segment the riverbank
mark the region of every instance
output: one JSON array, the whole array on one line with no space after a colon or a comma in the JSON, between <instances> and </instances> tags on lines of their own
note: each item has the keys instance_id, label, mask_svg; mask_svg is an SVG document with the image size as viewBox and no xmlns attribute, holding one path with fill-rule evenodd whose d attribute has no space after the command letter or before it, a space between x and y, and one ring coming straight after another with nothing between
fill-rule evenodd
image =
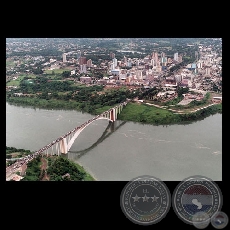
<instances>
[{"instance_id":1,"label":"riverbank","mask_svg":"<svg viewBox=\"0 0 230 230\"><path fill-rule=\"evenodd\" d=\"M14 180L14 178L19 178L24 181L60 181L64 180L75 181L97 181L97 179L88 172L83 166L64 157L60 156L41 156L35 159L34 159L28 163L21 166L16 172L12 173L6 173L6 180ZM33 153L28 150L19 149L12 147L6 147L6 157L7 161L6 166L8 166L15 162L19 157L22 158Z\"/></svg>"},{"instance_id":2,"label":"riverbank","mask_svg":"<svg viewBox=\"0 0 230 230\"><path fill-rule=\"evenodd\" d=\"M181 124L185 123L189 123L204 119L205 118L211 115L213 115L217 113L222 113L222 104L213 104L212 106L208 106L198 110L198 108L194 113L194 109L192 112L182 113L174 112L168 109L163 108L159 108L158 106L148 104L128 103L123 109L121 114L119 114L118 119L128 121L138 122L142 123L158 125Z\"/></svg>"},{"instance_id":3,"label":"riverbank","mask_svg":"<svg viewBox=\"0 0 230 230\"><path fill-rule=\"evenodd\" d=\"M34 98L24 97L9 97L11 98L6 98L6 103L7 101L10 105L31 107L37 109L57 109L68 110L74 110L80 112L85 112L93 115L97 115L111 108L113 106L104 106L96 109L90 113L86 110L81 108L81 105L84 104L73 100L69 100L69 101L64 100L48 99L50 100Z\"/></svg>"},{"instance_id":4,"label":"riverbank","mask_svg":"<svg viewBox=\"0 0 230 230\"><path fill-rule=\"evenodd\" d=\"M140 122L141 123L156 125L161 125L178 124L189 123L204 119L204 118L217 113L222 113L222 103L218 104L214 104L211 106L203 106L201 110L198 107L190 108L191 113L184 109L185 112L183 114L183 108L181 108L180 112L175 111L169 108L169 109L154 105L133 102L129 102L118 115L118 119L126 121ZM7 98L7 102L12 105L21 106L29 106L34 108L47 109L54 109L73 110L83 112L87 112L80 109L80 103L75 101L53 100L52 99L48 100L45 99L29 98L11 97ZM90 115L98 115L112 107L108 106L105 106L100 108L95 109Z\"/></svg>"}]
</instances>

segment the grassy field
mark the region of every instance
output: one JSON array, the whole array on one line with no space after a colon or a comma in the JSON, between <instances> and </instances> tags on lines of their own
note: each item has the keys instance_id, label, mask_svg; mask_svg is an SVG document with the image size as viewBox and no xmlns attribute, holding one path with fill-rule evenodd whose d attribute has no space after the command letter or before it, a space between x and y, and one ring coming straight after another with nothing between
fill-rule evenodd
<instances>
[{"instance_id":1,"label":"grassy field","mask_svg":"<svg viewBox=\"0 0 230 230\"><path fill-rule=\"evenodd\" d=\"M61 79L59 75L48 75L47 78L51 80L56 80Z\"/></svg>"},{"instance_id":2,"label":"grassy field","mask_svg":"<svg viewBox=\"0 0 230 230\"><path fill-rule=\"evenodd\" d=\"M157 124L167 124L172 123L178 121L178 116L169 111L152 106L144 105L143 104L129 103L123 108L122 113L118 115L118 119L123 120L138 122L148 123Z\"/></svg>"},{"instance_id":3,"label":"grassy field","mask_svg":"<svg viewBox=\"0 0 230 230\"><path fill-rule=\"evenodd\" d=\"M26 76L22 75L21 76L16 79L17 80L12 80L6 83L6 86L19 86L20 82L20 81Z\"/></svg>"},{"instance_id":4,"label":"grassy field","mask_svg":"<svg viewBox=\"0 0 230 230\"><path fill-rule=\"evenodd\" d=\"M19 75L19 76L16 80L12 80L6 83L6 86L19 86L20 82L20 81L24 79L24 77L27 77L32 79L36 78L36 75L32 74L30 74L26 75L28 74L23 74Z\"/></svg>"},{"instance_id":5,"label":"grassy field","mask_svg":"<svg viewBox=\"0 0 230 230\"><path fill-rule=\"evenodd\" d=\"M70 71L70 69L66 69L68 68L64 69L60 69L46 70L43 72L49 75L53 75L51 74L54 73L54 75L59 74L61 74L65 71Z\"/></svg>"}]
</instances>

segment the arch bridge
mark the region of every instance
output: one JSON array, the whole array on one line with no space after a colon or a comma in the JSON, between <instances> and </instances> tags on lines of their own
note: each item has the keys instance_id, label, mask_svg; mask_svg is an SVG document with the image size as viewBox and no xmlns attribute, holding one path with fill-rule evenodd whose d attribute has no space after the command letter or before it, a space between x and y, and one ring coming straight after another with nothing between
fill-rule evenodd
<instances>
[{"instance_id":1,"label":"arch bridge","mask_svg":"<svg viewBox=\"0 0 230 230\"><path fill-rule=\"evenodd\" d=\"M67 154L74 142L85 128L95 121L101 119L106 119L110 121L108 122L114 122L117 118L118 114L122 111L123 107L127 105L126 101L106 111L101 114L96 116L77 127L70 131L64 135L58 138L45 146L37 151L25 157L18 159L15 163L11 165L6 168L6 173L11 173L15 171L23 165L27 163L35 158L40 155L56 155ZM6 161L9 161L13 159L11 159L6 159Z\"/></svg>"}]
</instances>

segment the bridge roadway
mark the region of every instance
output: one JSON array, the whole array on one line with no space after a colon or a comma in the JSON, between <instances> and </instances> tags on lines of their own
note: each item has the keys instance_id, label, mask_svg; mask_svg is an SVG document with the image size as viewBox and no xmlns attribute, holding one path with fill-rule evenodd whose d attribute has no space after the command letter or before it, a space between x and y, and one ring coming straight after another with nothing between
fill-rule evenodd
<instances>
[{"instance_id":1,"label":"bridge roadway","mask_svg":"<svg viewBox=\"0 0 230 230\"><path fill-rule=\"evenodd\" d=\"M126 101L122 103L102 113L103 114L98 115L79 126L70 131L64 135L51 142L51 143L47 145L35 152L22 158L20 158L14 163L6 168L6 177L17 171L19 171L22 166L22 165L26 164L38 156L44 154L45 150L46 151L55 145L56 145L56 151L58 146L57 145L61 143L61 141L65 140L66 142L66 137L73 135L78 131L77 135L73 136L73 138L68 142L71 142L71 146L70 144L67 149L66 143L64 143L65 146L60 145L61 150L65 149L69 150L74 141L78 136L83 129L91 123L96 120L101 119L107 119L112 122L116 121L117 115L127 103L127 101ZM11 160L12 159L7 159L7 161ZM58 154L54 154L52 155L56 155Z\"/></svg>"}]
</instances>

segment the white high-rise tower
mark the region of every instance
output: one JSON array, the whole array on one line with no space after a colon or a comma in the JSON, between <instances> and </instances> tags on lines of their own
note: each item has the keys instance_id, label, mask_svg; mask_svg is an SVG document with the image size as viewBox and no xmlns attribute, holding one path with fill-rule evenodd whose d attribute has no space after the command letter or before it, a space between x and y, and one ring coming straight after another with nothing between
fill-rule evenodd
<instances>
[{"instance_id":1,"label":"white high-rise tower","mask_svg":"<svg viewBox=\"0 0 230 230\"><path fill-rule=\"evenodd\" d=\"M66 57L66 53L63 53L62 57L63 55L63 62L67 62Z\"/></svg>"},{"instance_id":2,"label":"white high-rise tower","mask_svg":"<svg viewBox=\"0 0 230 230\"><path fill-rule=\"evenodd\" d=\"M178 61L178 53L174 53L174 60L177 61Z\"/></svg>"}]
</instances>

